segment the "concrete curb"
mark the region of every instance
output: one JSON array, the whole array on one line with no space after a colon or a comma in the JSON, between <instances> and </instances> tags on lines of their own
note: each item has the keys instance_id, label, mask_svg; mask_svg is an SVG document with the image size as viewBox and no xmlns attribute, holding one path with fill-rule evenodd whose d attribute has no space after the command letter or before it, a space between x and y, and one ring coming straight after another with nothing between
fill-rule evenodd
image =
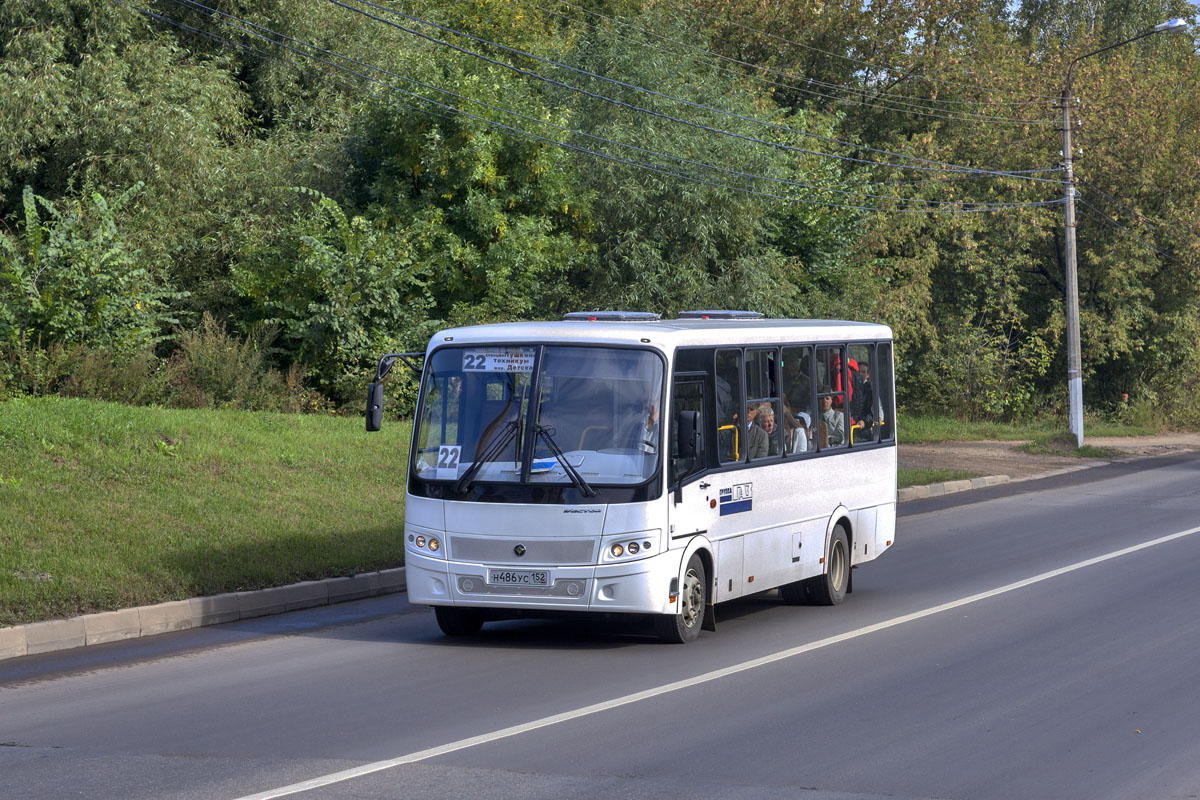
<instances>
[{"instance_id":1,"label":"concrete curb","mask_svg":"<svg viewBox=\"0 0 1200 800\"><path fill-rule=\"evenodd\" d=\"M975 478L924 485L908 487L898 490L898 502L902 503L932 497L938 497L950 494L998 485L1010 482L1009 475L989 475Z\"/></svg>"},{"instance_id":2,"label":"concrete curb","mask_svg":"<svg viewBox=\"0 0 1200 800\"><path fill-rule=\"evenodd\" d=\"M299 583L287 586L189 599L9 627L0 628L0 660L229 622L369 597L401 592L406 590L405 571L403 567L377 572Z\"/></svg>"},{"instance_id":3,"label":"concrete curb","mask_svg":"<svg viewBox=\"0 0 1200 800\"><path fill-rule=\"evenodd\" d=\"M1097 467L1107 466L1113 463L1125 464L1156 457L1152 454L1129 456L1121 459L1083 461L1077 464L1045 472L1014 479L1006 475L995 475L979 477L972 479L908 487L898 490L898 502L902 503L932 497L937 497L958 492L988 487L1011 482L1016 483L1047 478ZM1177 452L1191 452L1195 448L1183 448Z\"/></svg>"}]
</instances>

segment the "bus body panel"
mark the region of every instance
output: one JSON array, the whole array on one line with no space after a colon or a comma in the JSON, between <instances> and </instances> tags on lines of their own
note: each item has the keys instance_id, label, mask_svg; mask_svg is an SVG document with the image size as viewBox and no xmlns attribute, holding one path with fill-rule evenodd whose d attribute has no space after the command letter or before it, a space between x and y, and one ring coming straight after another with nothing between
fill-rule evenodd
<instances>
[{"instance_id":1,"label":"bus body panel","mask_svg":"<svg viewBox=\"0 0 1200 800\"><path fill-rule=\"evenodd\" d=\"M821 574L828 541L839 518L849 519L851 538L869 546L865 554L861 543L853 547L853 564L869 561L885 548L875 541L880 518L890 516L890 530L894 535L896 454L894 446L859 451L850 458L838 452L829 456L801 457L771 461L758 468L743 468L705 475L682 486L682 502L669 507L676 538L700 531L717 544L715 586L716 603ZM864 473L878 476L868 483L860 479Z\"/></svg>"},{"instance_id":2,"label":"bus body panel","mask_svg":"<svg viewBox=\"0 0 1200 800\"><path fill-rule=\"evenodd\" d=\"M405 513L405 525L417 525L444 532L446 526L444 502L440 500L415 496L408 494L406 498Z\"/></svg>"}]
</instances>

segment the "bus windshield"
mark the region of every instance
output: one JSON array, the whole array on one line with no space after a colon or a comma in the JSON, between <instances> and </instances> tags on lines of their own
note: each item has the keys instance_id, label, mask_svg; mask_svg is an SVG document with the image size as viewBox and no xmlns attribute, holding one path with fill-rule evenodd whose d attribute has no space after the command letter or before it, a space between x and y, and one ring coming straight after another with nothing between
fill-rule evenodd
<instances>
[{"instance_id":1,"label":"bus windshield","mask_svg":"<svg viewBox=\"0 0 1200 800\"><path fill-rule=\"evenodd\" d=\"M653 477L659 465L662 442L660 427L664 369L662 359L651 351L589 346L467 346L441 347L428 358L416 424L413 468L415 477L428 481L453 481L460 492L476 482L573 485L589 496L593 485L636 485Z\"/></svg>"}]
</instances>

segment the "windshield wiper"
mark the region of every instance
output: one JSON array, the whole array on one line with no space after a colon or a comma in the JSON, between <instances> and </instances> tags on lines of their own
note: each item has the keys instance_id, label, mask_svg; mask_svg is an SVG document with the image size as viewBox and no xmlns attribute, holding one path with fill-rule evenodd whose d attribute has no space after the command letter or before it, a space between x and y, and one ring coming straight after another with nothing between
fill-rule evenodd
<instances>
[{"instance_id":1,"label":"windshield wiper","mask_svg":"<svg viewBox=\"0 0 1200 800\"><path fill-rule=\"evenodd\" d=\"M572 482L581 492L586 497L594 497L597 493L576 469L566 458L563 452L552 437L551 428L537 424L536 429L537 434L545 442Z\"/></svg>"},{"instance_id":2,"label":"windshield wiper","mask_svg":"<svg viewBox=\"0 0 1200 800\"><path fill-rule=\"evenodd\" d=\"M459 479L453 488L458 493L463 493L470 488L474 477L485 462L493 461L512 441L519 427L518 420L512 420L505 424L499 437L491 441L481 455L476 458Z\"/></svg>"}]
</instances>

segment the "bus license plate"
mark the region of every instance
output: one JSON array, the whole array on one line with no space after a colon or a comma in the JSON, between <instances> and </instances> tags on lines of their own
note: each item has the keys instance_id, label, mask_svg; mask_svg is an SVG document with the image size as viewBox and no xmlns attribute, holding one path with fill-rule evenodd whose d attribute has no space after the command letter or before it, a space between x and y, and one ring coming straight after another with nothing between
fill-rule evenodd
<instances>
[{"instance_id":1,"label":"bus license plate","mask_svg":"<svg viewBox=\"0 0 1200 800\"><path fill-rule=\"evenodd\" d=\"M549 586L549 572L544 570L523 570L489 569L488 574L488 583L492 585L513 586L545 587Z\"/></svg>"}]
</instances>

